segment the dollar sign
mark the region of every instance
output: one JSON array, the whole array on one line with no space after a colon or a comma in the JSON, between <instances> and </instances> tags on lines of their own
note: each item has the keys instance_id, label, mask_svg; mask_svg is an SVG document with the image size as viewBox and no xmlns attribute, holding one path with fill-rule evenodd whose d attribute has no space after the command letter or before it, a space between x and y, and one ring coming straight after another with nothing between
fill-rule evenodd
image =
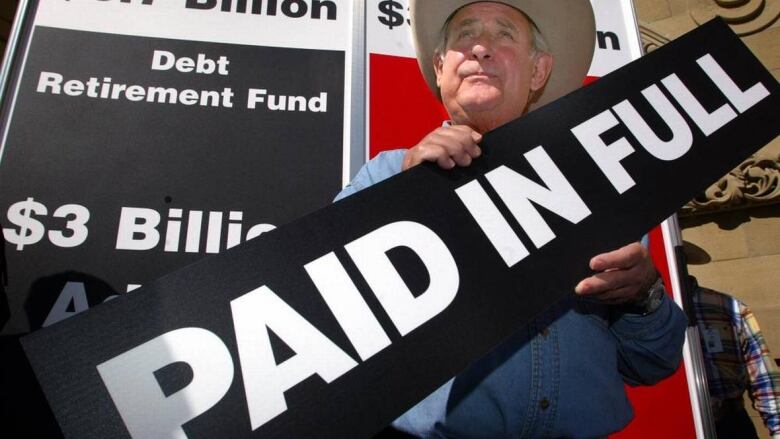
<instances>
[{"instance_id":1,"label":"dollar sign","mask_svg":"<svg viewBox=\"0 0 780 439\"><path fill-rule=\"evenodd\" d=\"M378 18L381 23L387 26L391 31L395 26L403 25L403 15L394 9L402 9L403 7L401 3L393 0L382 0L378 5L380 12L388 16L379 16Z\"/></svg>"},{"instance_id":2,"label":"dollar sign","mask_svg":"<svg viewBox=\"0 0 780 439\"><path fill-rule=\"evenodd\" d=\"M47 208L41 203L34 201L32 197L28 197L27 200L15 203L9 207L7 215L9 221L19 227L19 232L12 228L4 228L3 232L6 240L11 243L17 245L17 250L21 251L25 245L35 244L43 238L45 230L43 224L31 216L31 214L42 215L47 215Z\"/></svg>"}]
</instances>

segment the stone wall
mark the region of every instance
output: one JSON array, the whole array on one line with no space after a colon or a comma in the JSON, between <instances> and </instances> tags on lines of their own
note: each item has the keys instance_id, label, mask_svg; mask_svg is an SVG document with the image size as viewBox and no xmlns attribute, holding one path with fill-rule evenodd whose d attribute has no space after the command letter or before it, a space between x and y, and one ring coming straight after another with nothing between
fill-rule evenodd
<instances>
[{"instance_id":1,"label":"stone wall","mask_svg":"<svg viewBox=\"0 0 780 439\"><path fill-rule=\"evenodd\" d=\"M735 169L682 209L680 213L680 222L691 274L697 277L700 284L718 290L730 293L749 305L756 315L774 358L780 358L780 138L777 138L758 153ZM780 77L780 0L634 0L644 46L648 51L660 46L718 15L723 17L774 76ZM751 410L751 415L761 438L769 438L768 433L757 414Z\"/></svg>"}]
</instances>

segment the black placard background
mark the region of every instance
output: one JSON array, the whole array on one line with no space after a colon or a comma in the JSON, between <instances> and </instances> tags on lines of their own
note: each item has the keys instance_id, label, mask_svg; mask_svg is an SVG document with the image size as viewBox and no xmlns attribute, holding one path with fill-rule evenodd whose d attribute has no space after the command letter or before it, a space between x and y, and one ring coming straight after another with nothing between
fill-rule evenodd
<instances>
[{"instance_id":1,"label":"black placard background","mask_svg":"<svg viewBox=\"0 0 780 439\"><path fill-rule=\"evenodd\" d=\"M199 326L214 332L226 343L237 370L229 393L215 407L183 426L189 437L365 437L373 433L569 291L586 274L589 257L632 241L778 134L780 93L778 83L722 22L711 22L600 80L483 137L484 155L470 167L449 172L423 165L294 222L245 245L207 259L151 283L143 289L25 338L25 347L61 425L71 437L128 437L124 427L94 367L165 332L187 326ZM460 269L460 289L456 298L442 313L403 338L385 324L393 344L328 385L314 376L285 393L289 410L251 433L249 424L229 305L229 301L265 284L349 354L356 355L301 266L385 224L400 220L420 222L435 231L448 246ZM622 163L638 184L620 196L593 163L568 130L625 98L641 102L640 91L674 71L703 101L720 105L726 100L701 72L694 60L709 52L743 89L760 80L772 94L706 139L694 126L694 145L686 155L670 163L659 160L645 152L621 125L604 134L605 139L626 136L638 150ZM576 226L545 213L558 237L509 270L465 210L453 190L503 163L534 179L521 153L542 144L594 213ZM365 297L372 294L358 281ZM360 276L350 269L353 280Z\"/></svg>"},{"instance_id":2,"label":"black placard background","mask_svg":"<svg viewBox=\"0 0 780 439\"><path fill-rule=\"evenodd\" d=\"M280 225L329 203L341 186L343 147L344 52L246 46L103 34L37 26L35 31L0 168L0 204L4 211L15 202L31 197L49 207L49 217L36 217L51 230L64 230L65 220L50 217L56 207L74 202L90 209L89 236L83 245L69 249L56 247L46 238L19 251L8 243L8 295L13 317L5 333L22 332L40 327L60 291L50 285L43 292L33 289L35 281L53 275L62 286L74 271L104 281L105 288L89 288L91 307L115 292L124 292L127 284L142 284L204 256L209 211L223 211L222 250L227 232L228 211L243 211L244 234L255 223ZM233 108L190 106L77 97L35 92L41 71L61 73L65 79L111 78L113 83L219 91L228 86L234 91ZM153 208L162 215L160 245L149 251L115 250L121 207ZM245 108L248 88L267 89L269 94L313 96L328 92L328 112L272 112L260 105L254 110ZM163 50L195 59L200 52L215 60L224 55L230 60L228 76L151 70L153 50ZM184 209L179 253L162 251L169 208ZM204 211L200 253L183 252L188 210Z\"/></svg>"},{"instance_id":3,"label":"black placard background","mask_svg":"<svg viewBox=\"0 0 780 439\"><path fill-rule=\"evenodd\" d=\"M18 251L12 243L4 245L8 277L0 304L0 353L3 391L0 396L0 435L57 435L42 398L17 340L20 335L40 328L68 280L83 283L90 308L112 295L124 292L128 284L143 284L204 257L209 210L223 212L221 250L225 247L229 211L243 211L243 236L254 224L269 223L278 226L329 203L342 185L345 54L339 51L250 46L108 34L36 26L31 40L0 165L0 206L2 227L15 228L4 215L13 203L32 197L47 206L49 215L35 217L50 230L64 230L66 220L50 216L60 205L75 203L89 208L88 239L76 248L59 248L45 238ZM41 71L60 73L66 80L110 77L113 83L219 91L228 86L234 91L233 108L192 106L100 99L35 92ZM160 243L149 251L115 250L121 207L152 208L161 214ZM253 110L246 107L248 88L267 89L269 94L316 96L327 91L327 112L271 112L260 104ZM151 70L153 50L164 50L195 59L200 52L213 61L224 55L229 59L228 76ZM168 208L184 209L179 253L163 251ZM204 211L199 253L183 252L189 210ZM7 94L6 105L13 99L13 93Z\"/></svg>"}]
</instances>

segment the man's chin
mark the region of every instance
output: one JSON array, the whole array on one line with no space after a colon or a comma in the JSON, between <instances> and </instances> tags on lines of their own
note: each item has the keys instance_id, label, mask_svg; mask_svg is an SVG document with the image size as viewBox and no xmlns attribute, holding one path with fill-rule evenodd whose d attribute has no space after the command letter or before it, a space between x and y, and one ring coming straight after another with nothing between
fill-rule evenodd
<instances>
[{"instance_id":1,"label":"man's chin","mask_svg":"<svg viewBox=\"0 0 780 439\"><path fill-rule=\"evenodd\" d=\"M458 90L456 98L457 102L464 108L472 108L476 111L484 111L494 108L503 101L503 91L492 84L481 82L472 83L463 82Z\"/></svg>"},{"instance_id":2,"label":"man's chin","mask_svg":"<svg viewBox=\"0 0 780 439\"><path fill-rule=\"evenodd\" d=\"M477 113L488 112L493 110L499 106L501 100L496 97L492 98L481 97L476 99L459 99L459 104L466 112L471 113Z\"/></svg>"}]
</instances>

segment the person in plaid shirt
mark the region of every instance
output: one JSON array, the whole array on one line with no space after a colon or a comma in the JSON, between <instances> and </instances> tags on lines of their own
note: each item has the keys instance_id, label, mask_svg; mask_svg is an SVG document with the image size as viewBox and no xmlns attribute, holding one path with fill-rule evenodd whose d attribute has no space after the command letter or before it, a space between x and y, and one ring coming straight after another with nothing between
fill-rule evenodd
<instances>
[{"instance_id":1,"label":"person in plaid shirt","mask_svg":"<svg viewBox=\"0 0 780 439\"><path fill-rule=\"evenodd\" d=\"M711 405L715 420L717 438L757 438L756 431L743 405L743 393L747 391L755 409L759 412L773 439L780 439L780 373L769 351L754 315L746 305L734 297L698 285L695 278L691 277L694 292L693 296L694 312L701 339Z\"/></svg>"}]
</instances>

